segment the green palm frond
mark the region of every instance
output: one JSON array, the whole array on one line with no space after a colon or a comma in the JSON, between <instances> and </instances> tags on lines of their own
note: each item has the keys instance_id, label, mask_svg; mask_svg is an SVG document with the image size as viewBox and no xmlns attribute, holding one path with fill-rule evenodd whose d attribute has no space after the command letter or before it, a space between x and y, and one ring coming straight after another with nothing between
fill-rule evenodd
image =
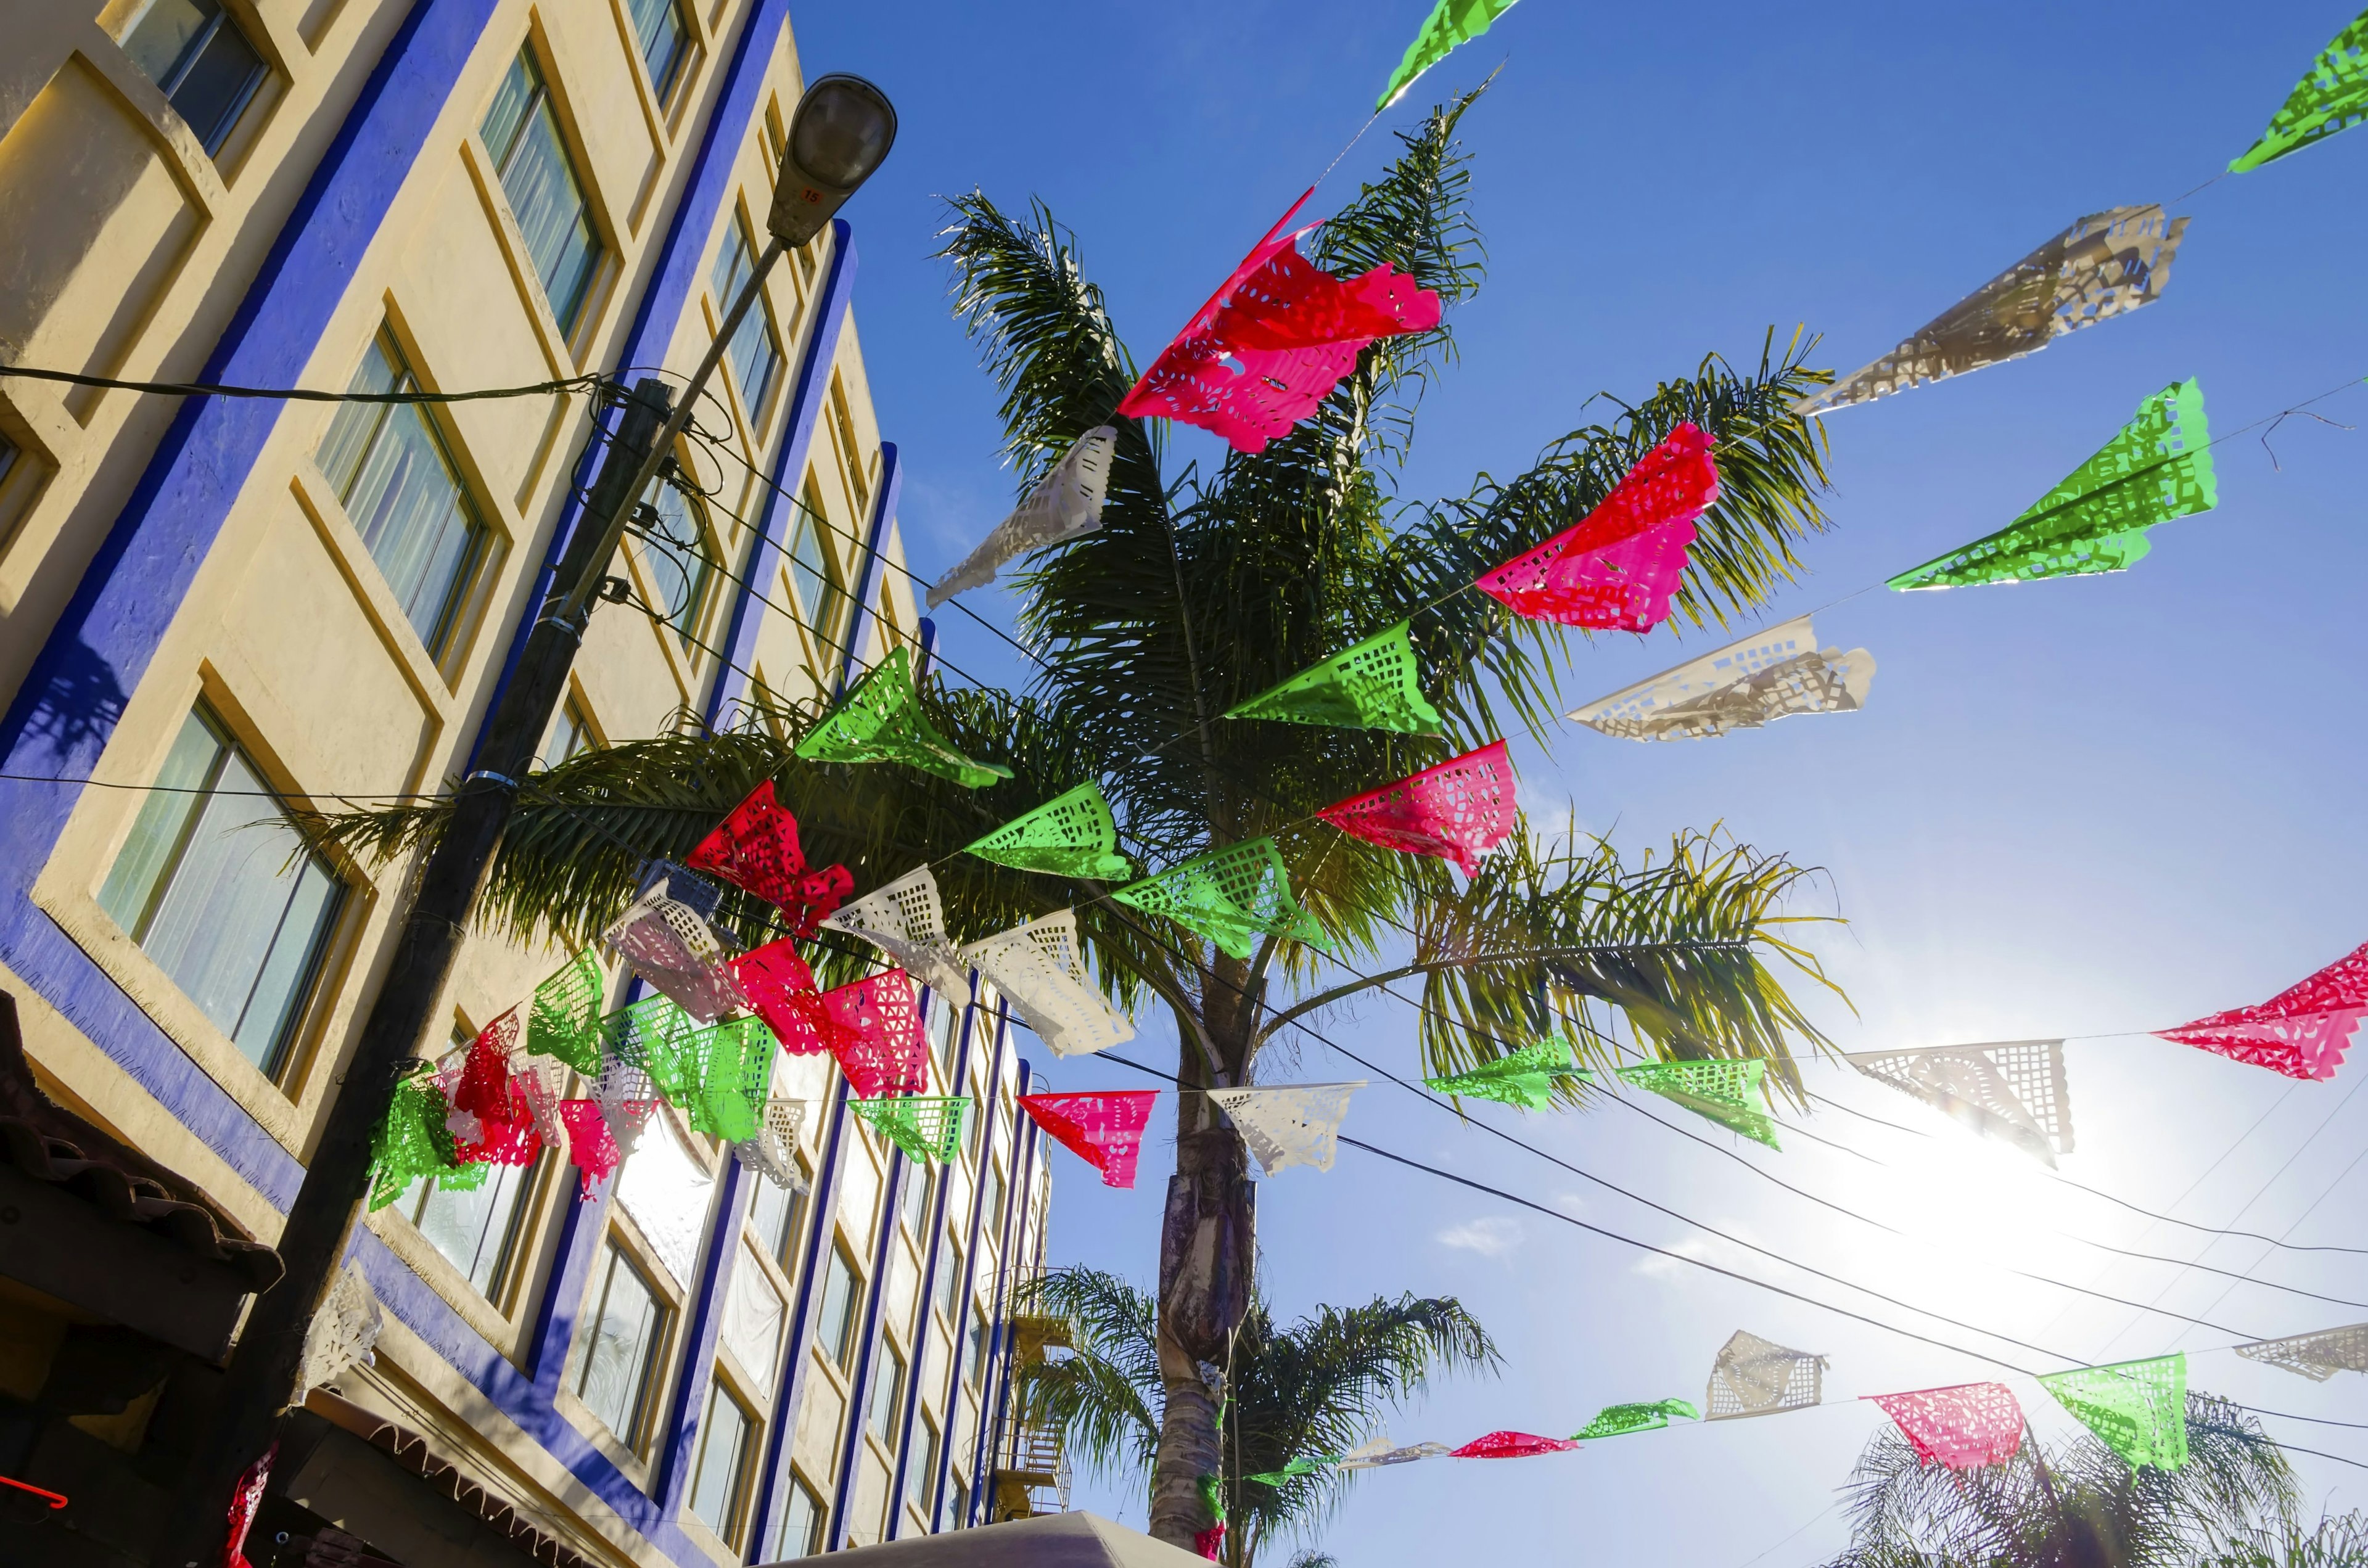
<instances>
[{"instance_id":1,"label":"green palm frond","mask_svg":"<svg viewBox=\"0 0 2368 1568\"><path fill-rule=\"evenodd\" d=\"M1022 1418L1063 1431L1076 1456L1099 1474L1114 1475L1132 1471L1148 1474L1158 1440L1158 1410L1163 1400L1156 1349L1156 1304L1151 1296L1102 1271L1075 1268L1052 1270L1030 1286L1020 1301L1020 1311L1058 1318L1069 1325L1069 1353L1020 1368L1015 1392Z\"/></svg>"}]
</instances>

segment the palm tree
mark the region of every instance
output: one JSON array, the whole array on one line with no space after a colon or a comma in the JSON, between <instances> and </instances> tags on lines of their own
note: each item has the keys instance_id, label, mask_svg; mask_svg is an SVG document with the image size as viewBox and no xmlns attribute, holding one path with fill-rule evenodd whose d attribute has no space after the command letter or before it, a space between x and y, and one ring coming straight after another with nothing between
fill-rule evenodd
<instances>
[{"instance_id":1,"label":"palm tree","mask_svg":"<svg viewBox=\"0 0 2368 1568\"><path fill-rule=\"evenodd\" d=\"M2257 1528L2214 1552L2197 1560L2196 1568L2353 1568L2368 1560L2368 1514L2357 1512L2324 1517L2311 1528L2288 1521Z\"/></svg>"},{"instance_id":2,"label":"palm tree","mask_svg":"<svg viewBox=\"0 0 2368 1568\"><path fill-rule=\"evenodd\" d=\"M2190 1460L2180 1470L2133 1469L2101 1442L2085 1437L2060 1449L2045 1452L2029 1433L2021 1452L2004 1464L1961 1472L1924 1462L1898 1432L1886 1429L1864 1449L1847 1489L1854 1540L1828 1568L2175 1568L2203 1562L2234 1568L2279 1564L2271 1544L2305 1540L2293 1525L2297 1491L2291 1467L2254 1420L2226 1401L2190 1392L2185 1408ZM2321 1532L2331 1545L2344 1526L2332 1520Z\"/></svg>"},{"instance_id":3,"label":"palm tree","mask_svg":"<svg viewBox=\"0 0 2368 1568\"><path fill-rule=\"evenodd\" d=\"M1764 1057L1787 1093L1793 1040L1820 1041L1779 974L1823 975L1788 936L1783 901L1806 872L1713 834L1680 834L1667 855L1630 861L1607 844L1520 832L1460 889L1441 863L1377 849L1310 820L1315 809L1497 738L1502 713L1542 739L1556 708L1564 632L1463 591L1475 576L1583 515L1681 421L1715 437L1724 497L1702 519L1676 618L1701 627L1763 604L1795 570L1794 543L1823 525L1819 439L1788 405L1830 375L1804 366L1801 341L1740 373L1718 358L1553 443L1528 472L1436 503L1394 500L1421 393L1454 359L1451 328L1375 343L1315 415L1260 452L1170 471L1164 426L1112 416L1136 371L1069 234L1040 203L1016 218L976 193L952 200L943 252L957 279L956 306L1003 393L1002 420L1024 494L1082 431L1110 422L1120 430L1103 526L1019 574L1020 635L1042 663L1026 693L927 684L922 710L951 743L1012 773L974 792L911 768L808 763L791 747L822 715L814 705L770 709L724 734L681 734L592 751L536 777L521 799L480 902L480 922L518 936L583 939L631 897L643 857L683 855L756 784L773 780L815 863L844 862L863 891L932 861L955 936L968 941L1071 904L1099 980L1124 1006L1164 1005L1179 1034L1178 1076L1188 1088L1247 1085L1279 1029L1390 981L1420 985L1419 1047L1430 1072L1462 1071L1558 1030L1598 1062L1613 1059L1615 1024L1651 1055ZM1184 1544L1212 1521L1196 1481L1220 1465L1217 1406L1195 1369L1219 1360L1251 1302L1252 1194L1242 1138L1202 1094L1181 1094L1157 1287L1162 1434L1155 1468L1154 1534ZM1283 936L1235 959L1188 930L1100 899L1098 886L1006 870L957 852L986 831L1089 778L1103 786L1131 851L1154 869L1263 835L1275 836L1300 901L1330 937L1333 957ZM1452 305L1475 294L1484 270L1456 131L1471 96L1434 110L1384 174L1316 232L1310 256L1336 274L1391 263ZM1443 736L1221 720L1226 708L1409 617ZM433 841L448 808L430 803L328 820L328 837L382 859ZM762 939L770 911L734 897L720 917L746 941ZM825 975L872 964L871 950L853 941L821 955Z\"/></svg>"},{"instance_id":4,"label":"palm tree","mask_svg":"<svg viewBox=\"0 0 2368 1568\"><path fill-rule=\"evenodd\" d=\"M1304 1528L1338 1505L1351 1478L1326 1466L1274 1482L1252 1477L1282 1476L1292 1462L1343 1454L1366 1438L1390 1408L1423 1390L1433 1370L1494 1370L1500 1360L1493 1341L1457 1300L1407 1296L1346 1309L1325 1307L1283 1329L1275 1326L1262 1301L1254 1299L1233 1342L1229 1365L1212 1365L1204 1380L1222 1390L1222 1462L1204 1487L1225 1504L1228 1528L1221 1549L1230 1568L1251 1568L1258 1551L1279 1529ZM1070 1351L1024 1369L1018 1400L1026 1418L1062 1430L1073 1450L1098 1472L1138 1472L1148 1486L1162 1433L1161 1410L1167 1396L1158 1347L1158 1312L1156 1298L1101 1270L1076 1267L1049 1272L1033 1290L1029 1307L1067 1325Z\"/></svg>"}]
</instances>

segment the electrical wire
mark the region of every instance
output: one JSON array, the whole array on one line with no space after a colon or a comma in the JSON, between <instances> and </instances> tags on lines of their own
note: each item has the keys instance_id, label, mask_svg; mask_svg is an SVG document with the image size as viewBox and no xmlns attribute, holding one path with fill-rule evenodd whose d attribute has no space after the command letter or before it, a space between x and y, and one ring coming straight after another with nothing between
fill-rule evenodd
<instances>
[{"instance_id":1,"label":"electrical wire","mask_svg":"<svg viewBox=\"0 0 2368 1568\"><path fill-rule=\"evenodd\" d=\"M521 386L449 392L336 392L305 389L268 388L206 383L132 381L26 366L0 365L0 377L16 377L103 390L120 390L165 396L201 396L255 400L392 404L439 404L596 391L617 385L606 374L591 373Z\"/></svg>"}]
</instances>

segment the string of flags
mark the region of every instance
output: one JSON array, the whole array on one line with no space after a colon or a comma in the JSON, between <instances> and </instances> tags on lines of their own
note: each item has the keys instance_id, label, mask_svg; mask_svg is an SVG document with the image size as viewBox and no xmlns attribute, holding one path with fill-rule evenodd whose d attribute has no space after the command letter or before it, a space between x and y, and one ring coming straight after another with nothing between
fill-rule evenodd
<instances>
[{"instance_id":1,"label":"string of flags","mask_svg":"<svg viewBox=\"0 0 2368 1568\"><path fill-rule=\"evenodd\" d=\"M1716 1354L1702 1406L1681 1398L1608 1405L1568 1438L1499 1429L1456 1447L1436 1442L1397 1445L1384 1434L1347 1453L1294 1457L1281 1470L1246 1476L1245 1481L1272 1487L1323 1471L1354 1471L1440 1458L1493 1460L1531 1458L1577 1449L1587 1442L1665 1428L1674 1421L1731 1421L1787 1414L1825 1405L1824 1382L1830 1358L1785 1346L1737 1329ZM2135 1471L2180 1469L2187 1461L2186 1399L2190 1379L2186 1351L2033 1376L2040 1388ZM1962 1472L2005 1463L2019 1454L2030 1427L2023 1406L2008 1384L1992 1381L1860 1396L1882 1409L1923 1462ZM2233 1346L2238 1355L2323 1381L2339 1370L2368 1372L2368 1323L2288 1338Z\"/></svg>"}]
</instances>

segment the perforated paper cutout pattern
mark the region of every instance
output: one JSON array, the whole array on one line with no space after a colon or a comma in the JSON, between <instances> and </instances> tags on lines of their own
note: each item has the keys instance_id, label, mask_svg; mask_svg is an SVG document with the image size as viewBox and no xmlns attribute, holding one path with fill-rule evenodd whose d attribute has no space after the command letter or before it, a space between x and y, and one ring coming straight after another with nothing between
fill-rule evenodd
<instances>
[{"instance_id":1,"label":"perforated paper cutout pattern","mask_svg":"<svg viewBox=\"0 0 2368 1568\"><path fill-rule=\"evenodd\" d=\"M2185 1419L2186 1358L2182 1351L2169 1356L2040 1376L2037 1381L2062 1405L2134 1469L2146 1467L2177 1471L2187 1461L2188 1447Z\"/></svg>"},{"instance_id":2,"label":"perforated paper cutout pattern","mask_svg":"<svg viewBox=\"0 0 2368 1568\"><path fill-rule=\"evenodd\" d=\"M809 1104L804 1100L775 1097L765 1102L754 1137L734 1143L734 1156L746 1166L784 1190L803 1191L808 1187L796 1169L795 1153L801 1139Z\"/></svg>"},{"instance_id":3,"label":"perforated paper cutout pattern","mask_svg":"<svg viewBox=\"0 0 2368 1568\"><path fill-rule=\"evenodd\" d=\"M1719 483L1709 435L1687 422L1644 456L1585 519L1478 577L1474 585L1522 616L1594 629L1645 631L1664 619L1687 562L1696 519L1719 499Z\"/></svg>"},{"instance_id":4,"label":"perforated paper cutout pattern","mask_svg":"<svg viewBox=\"0 0 2368 1568\"><path fill-rule=\"evenodd\" d=\"M1516 0L1438 0L1374 105L1377 114L1401 98L1413 82L1462 43L1486 33L1494 20L1510 7Z\"/></svg>"},{"instance_id":5,"label":"perforated paper cutout pattern","mask_svg":"<svg viewBox=\"0 0 2368 1568\"><path fill-rule=\"evenodd\" d=\"M557 1059L586 1075L598 1072L605 981L590 949L576 954L566 966L540 983L533 994L525 1045L529 1051Z\"/></svg>"},{"instance_id":6,"label":"perforated paper cutout pattern","mask_svg":"<svg viewBox=\"0 0 2368 1568\"><path fill-rule=\"evenodd\" d=\"M1977 1133L2010 1143L2054 1167L2056 1154L2073 1151L2073 1133L2061 1040L2026 1040L1850 1054L1844 1058L1861 1072L1935 1107Z\"/></svg>"},{"instance_id":7,"label":"perforated paper cutout pattern","mask_svg":"<svg viewBox=\"0 0 2368 1568\"><path fill-rule=\"evenodd\" d=\"M347 1261L308 1327L297 1383L299 1403L304 1391L324 1387L352 1367L372 1365L384 1321L380 1303L358 1264Z\"/></svg>"},{"instance_id":8,"label":"perforated paper cutout pattern","mask_svg":"<svg viewBox=\"0 0 2368 1568\"><path fill-rule=\"evenodd\" d=\"M2019 1451L2025 1424L2022 1411L2010 1390L1996 1381L1868 1397L1890 1415L1922 1460L1962 1471L2002 1463Z\"/></svg>"},{"instance_id":9,"label":"perforated paper cutout pattern","mask_svg":"<svg viewBox=\"0 0 2368 1568\"><path fill-rule=\"evenodd\" d=\"M646 892L603 934L603 942L638 976L702 1023L747 1005L723 961L724 950L715 934L692 908L667 896L667 882L662 880Z\"/></svg>"},{"instance_id":10,"label":"perforated paper cutout pattern","mask_svg":"<svg viewBox=\"0 0 2368 1568\"><path fill-rule=\"evenodd\" d=\"M1321 818L1351 835L1400 852L1435 856L1453 861L1468 877L1476 873L1479 858L1512 832L1518 822L1515 777L1504 742L1500 740L1400 780L1345 800L1317 812Z\"/></svg>"},{"instance_id":11,"label":"perforated paper cutout pattern","mask_svg":"<svg viewBox=\"0 0 2368 1568\"><path fill-rule=\"evenodd\" d=\"M2158 524L2216 507L2216 480L2200 385L2192 378L2147 397L2134 418L2114 438L2005 528L1888 580L1889 588L1907 590L2045 579L2123 571L2149 553L2148 529Z\"/></svg>"},{"instance_id":12,"label":"perforated paper cutout pattern","mask_svg":"<svg viewBox=\"0 0 2368 1568\"><path fill-rule=\"evenodd\" d=\"M844 764L900 763L974 790L1010 776L1010 769L1000 765L980 763L964 756L939 735L922 711L909 648L900 643L888 656L867 672L829 716L796 744L795 754L804 759Z\"/></svg>"},{"instance_id":13,"label":"perforated paper cutout pattern","mask_svg":"<svg viewBox=\"0 0 2368 1568\"><path fill-rule=\"evenodd\" d=\"M819 921L832 913L852 888L852 878L842 865L810 870L801 846L793 816L778 803L772 780L764 781L712 830L687 859L691 868L711 870L735 886L782 909L794 937L810 937Z\"/></svg>"},{"instance_id":14,"label":"perforated paper cutout pattern","mask_svg":"<svg viewBox=\"0 0 2368 1568\"><path fill-rule=\"evenodd\" d=\"M2368 1323L2294 1336L2237 1346L2237 1354L2322 1382L2340 1370L2368 1373Z\"/></svg>"},{"instance_id":15,"label":"perforated paper cutout pattern","mask_svg":"<svg viewBox=\"0 0 2368 1568\"><path fill-rule=\"evenodd\" d=\"M1802 415L1827 413L2033 353L2061 335L2143 307L2160 297L2188 221L2168 219L2159 204L2118 207L2083 217L1929 324L1879 359L1820 392L1795 401L1792 411Z\"/></svg>"},{"instance_id":16,"label":"perforated paper cutout pattern","mask_svg":"<svg viewBox=\"0 0 2368 1568\"><path fill-rule=\"evenodd\" d=\"M908 974L894 968L823 994L824 1007L835 1027L830 1048L853 1093L860 1098L921 1094L928 1088L928 1044L922 1030L921 1012Z\"/></svg>"},{"instance_id":17,"label":"perforated paper cutout pattern","mask_svg":"<svg viewBox=\"0 0 2368 1568\"><path fill-rule=\"evenodd\" d=\"M645 1125L661 1102L650 1074L639 1062L611 1054L595 1083L593 1096L609 1133L610 1142L619 1164L632 1153Z\"/></svg>"},{"instance_id":18,"label":"perforated paper cutout pattern","mask_svg":"<svg viewBox=\"0 0 2368 1568\"><path fill-rule=\"evenodd\" d=\"M964 847L967 854L1019 869L1102 881L1122 880L1133 875L1133 865L1117 853L1115 820L1098 785L1090 780L1027 812Z\"/></svg>"},{"instance_id":19,"label":"perforated paper cutout pattern","mask_svg":"<svg viewBox=\"0 0 2368 1568\"><path fill-rule=\"evenodd\" d=\"M692 1130L734 1142L757 1136L759 1117L769 1089L775 1042L768 1028L756 1017L724 1020L700 1031L691 1040L698 1085L695 1098L685 1108Z\"/></svg>"},{"instance_id":20,"label":"perforated paper cutout pattern","mask_svg":"<svg viewBox=\"0 0 2368 1568\"><path fill-rule=\"evenodd\" d=\"M666 995L648 996L610 1017L609 1062L624 1062L645 1073L655 1095L677 1106L688 1106L699 1089L699 1071L692 1046L700 1026Z\"/></svg>"},{"instance_id":21,"label":"perforated paper cutout pattern","mask_svg":"<svg viewBox=\"0 0 2368 1568\"><path fill-rule=\"evenodd\" d=\"M563 1062L513 1051L509 1064L512 1085L529 1114L534 1130L543 1145L564 1158L570 1133L558 1114L571 1070Z\"/></svg>"},{"instance_id":22,"label":"perforated paper cutout pattern","mask_svg":"<svg viewBox=\"0 0 2368 1568\"><path fill-rule=\"evenodd\" d=\"M1691 1402L1672 1398L1656 1402L1616 1404L1603 1408L1584 1429L1574 1435L1575 1440L1582 1441L1666 1427L1673 1416L1699 1420L1701 1415Z\"/></svg>"},{"instance_id":23,"label":"perforated paper cutout pattern","mask_svg":"<svg viewBox=\"0 0 2368 1568\"><path fill-rule=\"evenodd\" d=\"M955 595L990 583L1003 565L1025 554L1073 540L1100 528L1118 431L1103 425L1080 437L1013 512L1008 515L966 558L929 589L926 601L932 611Z\"/></svg>"},{"instance_id":24,"label":"perforated paper cutout pattern","mask_svg":"<svg viewBox=\"0 0 2368 1568\"><path fill-rule=\"evenodd\" d=\"M1426 1078L1425 1083L1433 1091L1452 1096L1486 1098L1524 1109L1540 1110L1551 1108L1556 1078L1576 1075L1574 1049L1569 1040L1554 1036L1461 1074Z\"/></svg>"},{"instance_id":25,"label":"perforated paper cutout pattern","mask_svg":"<svg viewBox=\"0 0 2368 1568\"><path fill-rule=\"evenodd\" d=\"M1827 1358L1789 1349L1738 1329L1723 1346L1715 1361L1705 1403L1705 1420L1737 1419L1811 1407L1822 1402L1822 1376Z\"/></svg>"},{"instance_id":26,"label":"perforated paper cutout pattern","mask_svg":"<svg viewBox=\"0 0 2368 1568\"><path fill-rule=\"evenodd\" d=\"M1156 917L1168 919L1212 941L1228 955L1240 960L1250 958L1263 936L1281 936L1328 951L1329 940L1292 896L1286 869L1271 838L1259 838L1203 855L1111 893L1109 897Z\"/></svg>"},{"instance_id":27,"label":"perforated paper cutout pattern","mask_svg":"<svg viewBox=\"0 0 2368 1568\"><path fill-rule=\"evenodd\" d=\"M457 1170L453 1140L445 1124L450 1108L442 1091L424 1074L397 1085L387 1111L373 1138L372 1186L368 1206L374 1211L392 1203L417 1179Z\"/></svg>"},{"instance_id":28,"label":"perforated paper cutout pattern","mask_svg":"<svg viewBox=\"0 0 2368 1568\"><path fill-rule=\"evenodd\" d=\"M831 1023L810 968L795 949L793 939L783 937L730 960L736 984L784 1049L794 1054L817 1053L830 1049Z\"/></svg>"},{"instance_id":29,"label":"perforated paper cutout pattern","mask_svg":"<svg viewBox=\"0 0 2368 1568\"><path fill-rule=\"evenodd\" d=\"M928 866L925 865L844 906L823 923L823 927L854 934L872 944L939 994L959 999L968 994L968 966L947 936L939 890Z\"/></svg>"},{"instance_id":30,"label":"perforated paper cutout pattern","mask_svg":"<svg viewBox=\"0 0 2368 1568\"><path fill-rule=\"evenodd\" d=\"M1425 734L1439 734L1442 719L1421 691L1418 662L1410 639L1410 621L1404 620L1231 708L1222 717Z\"/></svg>"},{"instance_id":31,"label":"perforated paper cutout pattern","mask_svg":"<svg viewBox=\"0 0 2368 1568\"><path fill-rule=\"evenodd\" d=\"M563 1101L558 1111L568 1131L570 1159L580 1170L579 1194L588 1201L598 1183L615 1172L623 1156L599 1103L590 1098L575 1098Z\"/></svg>"},{"instance_id":32,"label":"perforated paper cutout pattern","mask_svg":"<svg viewBox=\"0 0 2368 1568\"><path fill-rule=\"evenodd\" d=\"M2368 12L2364 12L2344 28L2315 60L2311 69L2294 88L2260 139L2227 165L2231 173L2248 172L2368 119Z\"/></svg>"},{"instance_id":33,"label":"perforated paper cutout pattern","mask_svg":"<svg viewBox=\"0 0 2368 1568\"><path fill-rule=\"evenodd\" d=\"M1133 1020L1110 1002L1095 984L1084 962L1073 910L1063 910L986 938L963 951L962 960L994 980L1030 1028L1059 1056L1091 1054L1134 1038Z\"/></svg>"},{"instance_id":34,"label":"perforated paper cutout pattern","mask_svg":"<svg viewBox=\"0 0 2368 1568\"><path fill-rule=\"evenodd\" d=\"M1133 1187L1140 1145L1159 1091L1120 1091L1063 1094L1038 1094L1019 1096L1018 1103L1049 1135L1099 1170L1106 1187L1130 1189Z\"/></svg>"},{"instance_id":35,"label":"perforated paper cutout pattern","mask_svg":"<svg viewBox=\"0 0 2368 1568\"><path fill-rule=\"evenodd\" d=\"M1342 1456L1337 1468L1349 1471L1402 1464L1448 1455L1451 1451L1447 1445L1436 1442L1426 1442L1403 1446L1394 1446L1386 1436L1381 1436Z\"/></svg>"},{"instance_id":36,"label":"perforated paper cutout pattern","mask_svg":"<svg viewBox=\"0 0 2368 1568\"><path fill-rule=\"evenodd\" d=\"M1759 1106L1766 1064L1762 1059L1645 1062L1616 1069L1617 1075L1626 1082L1667 1097L1737 1132L1781 1150L1773 1119Z\"/></svg>"},{"instance_id":37,"label":"perforated paper cutout pattern","mask_svg":"<svg viewBox=\"0 0 2368 1568\"><path fill-rule=\"evenodd\" d=\"M2351 1035L2368 1011L2368 944L2261 1004L2213 1015L2160 1033L2163 1037L2303 1080L2331 1080L2341 1064Z\"/></svg>"},{"instance_id":38,"label":"perforated paper cutout pattern","mask_svg":"<svg viewBox=\"0 0 2368 1568\"><path fill-rule=\"evenodd\" d=\"M1577 1440L1544 1437L1512 1431L1495 1431L1451 1449L1449 1458L1492 1460L1525 1458L1576 1449L1580 1446Z\"/></svg>"},{"instance_id":39,"label":"perforated paper cutout pattern","mask_svg":"<svg viewBox=\"0 0 2368 1568\"><path fill-rule=\"evenodd\" d=\"M950 1164L959 1155L963 1120L973 1102L966 1096L921 1097L899 1096L850 1101L849 1108L854 1114L916 1160L939 1165Z\"/></svg>"},{"instance_id":40,"label":"perforated paper cutout pattern","mask_svg":"<svg viewBox=\"0 0 2368 1568\"><path fill-rule=\"evenodd\" d=\"M1710 738L1795 715L1855 710L1864 706L1876 664L1867 650L1817 649L1812 618L1804 616L1663 672L1573 711L1568 717L1606 735L1639 741Z\"/></svg>"},{"instance_id":41,"label":"perforated paper cutout pattern","mask_svg":"<svg viewBox=\"0 0 2368 1568\"><path fill-rule=\"evenodd\" d=\"M1221 1088L1207 1092L1233 1120L1265 1176L1297 1165L1326 1171L1330 1170L1337 1155L1337 1133L1344 1119L1351 1094L1367 1084L1365 1080L1346 1083L1264 1087Z\"/></svg>"},{"instance_id":42,"label":"perforated paper cutout pattern","mask_svg":"<svg viewBox=\"0 0 2368 1568\"><path fill-rule=\"evenodd\" d=\"M1209 430L1240 451L1257 452L1314 411L1354 366L1360 350L1377 338L1433 329L1441 318L1440 298L1384 263L1350 280L1335 278L1300 256L1295 243L1308 230L1287 231L1313 189L1275 225L1128 392L1117 412L1138 418L1165 417Z\"/></svg>"}]
</instances>

